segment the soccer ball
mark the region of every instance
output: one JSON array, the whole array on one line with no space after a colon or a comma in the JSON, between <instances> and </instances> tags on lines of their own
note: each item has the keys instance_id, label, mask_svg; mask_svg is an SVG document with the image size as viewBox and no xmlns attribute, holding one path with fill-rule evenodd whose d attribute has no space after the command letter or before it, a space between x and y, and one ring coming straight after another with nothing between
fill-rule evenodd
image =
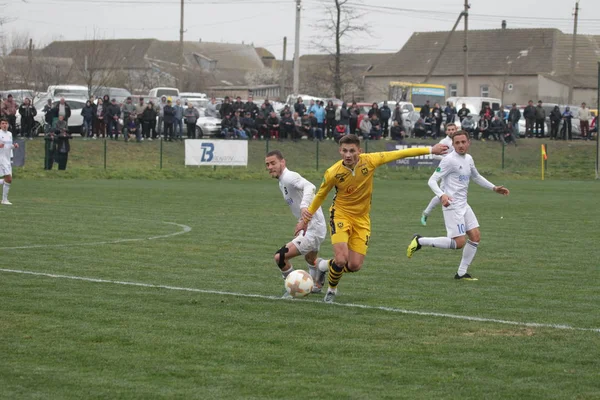
<instances>
[{"instance_id":1,"label":"soccer ball","mask_svg":"<svg viewBox=\"0 0 600 400\"><path fill-rule=\"evenodd\" d=\"M314 283L312 278L309 273L303 270L295 270L288 275L285 281L285 287L287 291L291 296L295 298L299 298L304 297L311 293Z\"/></svg>"}]
</instances>

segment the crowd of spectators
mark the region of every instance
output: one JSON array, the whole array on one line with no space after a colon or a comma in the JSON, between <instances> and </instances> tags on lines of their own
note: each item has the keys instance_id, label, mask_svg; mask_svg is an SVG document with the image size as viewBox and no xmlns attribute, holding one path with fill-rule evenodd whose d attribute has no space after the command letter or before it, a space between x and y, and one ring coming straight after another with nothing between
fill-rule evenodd
<instances>
[{"instance_id":1,"label":"crowd of spectators","mask_svg":"<svg viewBox=\"0 0 600 400\"><path fill-rule=\"evenodd\" d=\"M238 96L233 103L230 98L226 97L220 107L218 114L222 120L220 138L254 139L289 139L295 141L305 137L311 140L333 140L338 141L343 136L349 133L360 134L363 138L376 140L384 138L401 139L405 133L401 110L399 104L393 112L388 106L386 101L380 109L375 102L366 116L361 115L361 111L357 103L336 105L332 100L327 102L311 100L306 105L300 96L292 106L287 105L277 113L267 98L260 106L254 102L251 96L245 103ZM207 116L217 116L217 111L214 97L205 111ZM393 125L389 127L390 117Z\"/></svg>"}]
</instances>

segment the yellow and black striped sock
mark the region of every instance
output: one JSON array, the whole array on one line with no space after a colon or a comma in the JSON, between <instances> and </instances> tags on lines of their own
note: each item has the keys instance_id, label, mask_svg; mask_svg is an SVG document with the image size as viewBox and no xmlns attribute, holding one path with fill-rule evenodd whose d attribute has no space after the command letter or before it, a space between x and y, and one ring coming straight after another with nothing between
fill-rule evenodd
<instances>
[{"instance_id":1,"label":"yellow and black striped sock","mask_svg":"<svg viewBox=\"0 0 600 400\"><path fill-rule=\"evenodd\" d=\"M349 269L347 264L346 264L343 269L343 272L346 273L352 273L357 272Z\"/></svg>"},{"instance_id":2,"label":"yellow and black striped sock","mask_svg":"<svg viewBox=\"0 0 600 400\"><path fill-rule=\"evenodd\" d=\"M344 268L337 266L332 258L329 262L329 270L328 279L329 287L333 289L336 288L343 274L344 270Z\"/></svg>"}]
</instances>

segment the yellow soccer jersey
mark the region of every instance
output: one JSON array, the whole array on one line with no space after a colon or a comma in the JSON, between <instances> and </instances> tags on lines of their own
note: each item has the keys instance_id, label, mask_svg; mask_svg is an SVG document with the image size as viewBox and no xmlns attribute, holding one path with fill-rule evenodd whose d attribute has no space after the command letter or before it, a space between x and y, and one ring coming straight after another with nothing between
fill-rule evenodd
<instances>
[{"instance_id":1,"label":"yellow soccer jersey","mask_svg":"<svg viewBox=\"0 0 600 400\"><path fill-rule=\"evenodd\" d=\"M346 216L369 216L373 186L373 175L376 168L382 165L402 158L413 157L430 154L431 149L426 147L376 153L360 154L358 161L353 170L344 166L341 160L328 169L325 173L323 181L308 210L312 215L320 207L332 188L336 187L336 193L331 208L336 210L336 214L342 214Z\"/></svg>"}]
</instances>

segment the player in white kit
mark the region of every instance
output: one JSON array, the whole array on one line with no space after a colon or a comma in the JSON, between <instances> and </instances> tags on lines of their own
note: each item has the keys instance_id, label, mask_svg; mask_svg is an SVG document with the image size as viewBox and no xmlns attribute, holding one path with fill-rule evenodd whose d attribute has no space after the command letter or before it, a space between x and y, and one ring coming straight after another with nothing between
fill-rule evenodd
<instances>
[{"instance_id":1,"label":"player in white kit","mask_svg":"<svg viewBox=\"0 0 600 400\"><path fill-rule=\"evenodd\" d=\"M439 160L443 160L446 156L454 151L452 143L452 138L458 129L454 123L450 123L446 125L446 137L442 139L439 143L443 144L448 146L448 150L446 154L440 155L433 155L432 158ZM431 200L426 208L423 212L420 221L423 226L427 226L427 220L432 211L440 204L440 199L435 195ZM443 183L440 189L444 190Z\"/></svg>"},{"instance_id":2,"label":"player in white kit","mask_svg":"<svg viewBox=\"0 0 600 400\"><path fill-rule=\"evenodd\" d=\"M299 255L303 255L308 265L310 274L314 281L313 293L320 293L325 277L325 272L328 268L328 261L317 257L320 246L326 237L327 228L322 210L320 207L306 229L306 234L301 233L275 253L275 262L280 269L284 280L294 269L290 260ZM285 160L280 150L275 150L268 153L265 160L266 167L271 176L279 180L279 187L285 200L289 206L294 216L299 220L303 210L308 208L315 196L316 186L297 173L287 169ZM286 292L283 297L288 297Z\"/></svg>"},{"instance_id":3,"label":"player in white kit","mask_svg":"<svg viewBox=\"0 0 600 400\"><path fill-rule=\"evenodd\" d=\"M8 131L9 122L5 119L0 119L0 178L1 176L0 183L3 187L2 192L2 198L1 205L9 205L13 204L8 201L8 195L12 181L12 169L11 162L12 150L19 147L18 143L13 143L12 133Z\"/></svg>"},{"instance_id":4,"label":"player in white kit","mask_svg":"<svg viewBox=\"0 0 600 400\"><path fill-rule=\"evenodd\" d=\"M444 208L443 213L448 237L440 237L434 238L422 237L416 233L407 249L407 255L410 259L422 246L427 246L448 249L459 249L464 248L462 258L454 279L477 280L467 273L469 267L476 253L480 238L479 224L473 211L467 202L468 187L471 180L483 187L494 191L505 196L509 196L509 190L502 186L495 186L478 173L472 157L467 153L470 145L468 133L464 131L458 131L453 138L453 144L455 151L444 158L428 182L431 189L439 198ZM438 185L438 180L442 180L445 190L441 189Z\"/></svg>"}]
</instances>

